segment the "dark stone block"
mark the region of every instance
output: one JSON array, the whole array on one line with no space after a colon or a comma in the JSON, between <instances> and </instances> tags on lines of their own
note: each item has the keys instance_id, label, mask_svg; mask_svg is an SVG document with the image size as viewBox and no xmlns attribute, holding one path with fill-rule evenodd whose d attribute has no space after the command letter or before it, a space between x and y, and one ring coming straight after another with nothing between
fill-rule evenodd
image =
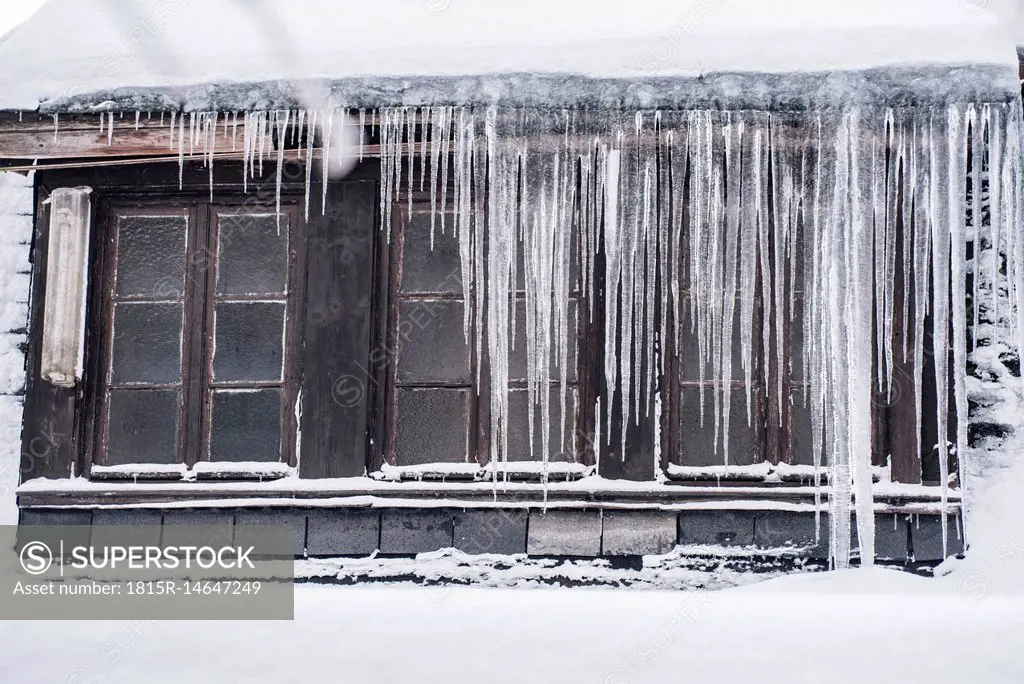
<instances>
[{"instance_id":1,"label":"dark stone block","mask_svg":"<svg viewBox=\"0 0 1024 684\"><path fill-rule=\"evenodd\" d=\"M904 514L893 514L877 513L874 520L875 528L875 560L905 562L909 556L908 535L908 517ZM859 542L855 515L851 520L851 550L859 555Z\"/></svg>"},{"instance_id":2,"label":"dark stone block","mask_svg":"<svg viewBox=\"0 0 1024 684\"><path fill-rule=\"evenodd\" d=\"M676 513L660 511L622 511L610 510L603 513L602 554L606 556L647 555L660 555L669 552L676 546L678 522Z\"/></svg>"},{"instance_id":3,"label":"dark stone block","mask_svg":"<svg viewBox=\"0 0 1024 684\"><path fill-rule=\"evenodd\" d=\"M790 511L762 510L755 513L753 544L759 548L772 549L787 547L805 549L808 556L817 559L827 558L829 549L829 537L828 516L823 513L820 517L820 525L816 536L815 514Z\"/></svg>"},{"instance_id":4,"label":"dark stone block","mask_svg":"<svg viewBox=\"0 0 1024 684\"><path fill-rule=\"evenodd\" d=\"M679 516L679 543L697 545L742 546L747 546L753 544L755 511L703 510L694 511L682 511Z\"/></svg>"},{"instance_id":5,"label":"dark stone block","mask_svg":"<svg viewBox=\"0 0 1024 684\"><path fill-rule=\"evenodd\" d=\"M173 509L164 512L161 543L164 547L175 546L227 546L233 544L233 514L231 510L211 509Z\"/></svg>"},{"instance_id":6,"label":"dark stone block","mask_svg":"<svg viewBox=\"0 0 1024 684\"><path fill-rule=\"evenodd\" d=\"M21 511L20 522L21 526L34 525L91 525L93 512L89 510L49 509L25 509Z\"/></svg>"},{"instance_id":7,"label":"dark stone block","mask_svg":"<svg viewBox=\"0 0 1024 684\"><path fill-rule=\"evenodd\" d=\"M906 514L891 514L877 513L874 520L875 530L875 560L905 562L908 556L908 541L907 518ZM859 556L859 541L855 514L851 517L850 532L850 547L852 555ZM828 558L829 548L829 519L828 515L822 515L823 558Z\"/></svg>"},{"instance_id":8,"label":"dark stone block","mask_svg":"<svg viewBox=\"0 0 1024 684\"><path fill-rule=\"evenodd\" d=\"M92 510L52 509L25 509L21 513L17 536L17 546L20 550L29 541L40 541L48 546L55 557L59 554L59 550L62 542L66 553L70 553L70 549L76 546L88 546L90 539L90 528L92 520ZM66 526L67 530L32 530L39 526Z\"/></svg>"},{"instance_id":9,"label":"dark stone block","mask_svg":"<svg viewBox=\"0 0 1024 684\"><path fill-rule=\"evenodd\" d=\"M306 549L309 556L325 556L368 555L378 550L380 542L380 512L372 509L311 509L307 514L308 523Z\"/></svg>"},{"instance_id":10,"label":"dark stone block","mask_svg":"<svg viewBox=\"0 0 1024 684\"><path fill-rule=\"evenodd\" d=\"M302 556L305 550L307 521L306 511L301 509L245 509L235 512L235 544L241 546L257 545L254 535L257 531L244 529L246 527L275 526L284 525L292 528L294 540L293 551L295 556Z\"/></svg>"},{"instance_id":11,"label":"dark stone block","mask_svg":"<svg viewBox=\"0 0 1024 684\"><path fill-rule=\"evenodd\" d=\"M886 514L880 513L875 515L875 560L885 560L905 562L909 556L908 528L909 517L904 514ZM856 530L854 526L852 533L856 539Z\"/></svg>"},{"instance_id":12,"label":"dark stone block","mask_svg":"<svg viewBox=\"0 0 1024 684\"><path fill-rule=\"evenodd\" d=\"M529 518L528 541L528 551L529 555L548 556L599 556L601 551L602 524L601 511L548 510L550 511L532 511Z\"/></svg>"},{"instance_id":13,"label":"dark stone block","mask_svg":"<svg viewBox=\"0 0 1024 684\"><path fill-rule=\"evenodd\" d=\"M389 554L414 554L435 551L453 546L453 512L446 510L416 510L394 509L383 511L381 523L381 552Z\"/></svg>"},{"instance_id":14,"label":"dark stone block","mask_svg":"<svg viewBox=\"0 0 1024 684\"><path fill-rule=\"evenodd\" d=\"M93 513L92 544L96 546L115 545L156 546L160 544L161 534L162 515L160 511L149 509L98 509Z\"/></svg>"},{"instance_id":15,"label":"dark stone block","mask_svg":"<svg viewBox=\"0 0 1024 684\"><path fill-rule=\"evenodd\" d=\"M509 555L526 553L527 537L527 512L523 510L482 509L462 511L454 514L454 539L453 546L461 551L472 554L496 554Z\"/></svg>"},{"instance_id":16,"label":"dark stone block","mask_svg":"<svg viewBox=\"0 0 1024 684\"><path fill-rule=\"evenodd\" d=\"M943 551L941 521L940 515L916 515L910 522L910 532L914 559L919 562L944 561ZM958 516L950 515L947 518L947 541L946 556L952 556L963 552L963 538Z\"/></svg>"}]
</instances>

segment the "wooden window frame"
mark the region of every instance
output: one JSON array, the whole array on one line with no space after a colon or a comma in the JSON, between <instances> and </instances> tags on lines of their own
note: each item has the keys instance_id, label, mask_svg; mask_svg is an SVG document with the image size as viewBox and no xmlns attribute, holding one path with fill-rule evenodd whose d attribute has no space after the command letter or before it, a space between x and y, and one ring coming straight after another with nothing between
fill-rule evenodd
<instances>
[{"instance_id":1,"label":"wooden window frame","mask_svg":"<svg viewBox=\"0 0 1024 684\"><path fill-rule=\"evenodd\" d=\"M136 197L117 195L101 199L95 215L100 219L93 228L93 243L99 247L94 255L96 269L91 276L87 339L97 341L100 353L92 353L86 372L86 399L82 408L86 421L84 457L89 465L106 466L107 406L113 333L114 287L117 264L118 219L123 216L186 215L188 219L181 365L183 410L179 413L177 462L190 469L200 462L208 462L211 439L213 390L227 386L249 389L261 387L281 388L279 462L292 467L297 464L295 404L298 398L301 325L305 284L305 245L303 223L296 201L281 206L289 226L286 294L279 296L230 296L229 301L277 299L285 304L282 381L224 383L213 380L214 316L216 300L225 299L216 294L216 279L221 235L219 216L230 214L274 212L274 206L253 203L242 196L224 195L212 200L185 194Z\"/></svg>"},{"instance_id":2,"label":"wooden window frame","mask_svg":"<svg viewBox=\"0 0 1024 684\"><path fill-rule=\"evenodd\" d=\"M405 228L410 204L404 195L393 203L390 243L383 230L378 237L375 281L376 349L384 350L384 358L370 360L373 391L371 426L373 444L368 465L369 472L379 471L385 464L402 466L396 460L393 441L396 430L396 391L401 383L397 382L398 350L400 345L397 335L399 302L429 299L463 301L462 293L440 294L402 293L400 287ZM567 417L570 422L572 445L566 445L566 456L571 449L574 462L589 465L596 464L595 417L592 407L597 394L595 373L599 372L597 336L601 334L598 322L590 321L585 312L587 308L586 295L578 278L569 293L577 303L576 338L576 380L567 384L576 393L575 406ZM472 329L469 342L471 384L426 383L425 387L470 388L470 430L467 460L453 463L475 463L484 467L490 459L490 403L489 362L486 346L478 350ZM413 213L431 208L429 193L412 192ZM524 389L526 381L509 379L509 389ZM474 288L464 306L474 307L477 293ZM573 252L580 255L580 235L575 235ZM510 459L510 463L539 461L539 453L535 459ZM516 292L512 302L522 301L522 297ZM481 330L481 339L486 339L486 330Z\"/></svg>"}]
</instances>

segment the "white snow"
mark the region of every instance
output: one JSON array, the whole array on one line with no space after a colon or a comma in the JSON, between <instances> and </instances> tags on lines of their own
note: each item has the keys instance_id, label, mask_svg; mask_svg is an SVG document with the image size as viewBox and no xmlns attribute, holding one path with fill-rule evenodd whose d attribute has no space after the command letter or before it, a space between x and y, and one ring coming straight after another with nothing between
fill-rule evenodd
<instances>
[{"instance_id":1,"label":"white snow","mask_svg":"<svg viewBox=\"0 0 1024 684\"><path fill-rule=\"evenodd\" d=\"M448 684L546 682L600 684L634 684L671 681L860 684L875 681L1016 684L1024 679L1024 664L1019 655L1019 637L1024 631L1024 597L993 596L981 602L957 594L954 581L939 582L885 570L857 571L782 578L742 588L719 591L645 591L594 589L490 589L438 586L297 587L295 622L140 622L0 622L0 640L5 646L0 665L0 680L12 682L195 682L273 682L282 684L333 681L368 683L441 682Z\"/></svg>"},{"instance_id":2,"label":"white snow","mask_svg":"<svg viewBox=\"0 0 1024 684\"><path fill-rule=\"evenodd\" d=\"M255 477L278 478L295 475L295 469L283 463L259 462L220 462L200 461L190 468L184 464L149 464L145 463L112 465L108 466L92 465L90 469L91 476L125 478L133 478L174 477L184 479L194 479L200 475L225 476L237 475Z\"/></svg>"},{"instance_id":3,"label":"white snow","mask_svg":"<svg viewBox=\"0 0 1024 684\"><path fill-rule=\"evenodd\" d=\"M34 211L33 177L0 171L0 524L16 524L15 491L19 483L22 451L21 438L23 406L21 397L16 395L25 387L24 355L18 345L25 343L28 312L29 286L29 246L32 236L32 218ZM26 458L45 460L54 444L38 442L26 450Z\"/></svg>"},{"instance_id":4,"label":"white snow","mask_svg":"<svg viewBox=\"0 0 1024 684\"><path fill-rule=\"evenodd\" d=\"M513 74L571 74L590 77L694 76L711 72L787 72L858 70L897 65L998 65L1016 69L1014 40L997 17L986 11L971 11L981 0L771 0L636 0L625 9L618 0L598 0L583 7L570 0L523 0L512 3L485 3L448 0L388 0L340 5L329 0L279 0L243 4L230 0L120 0L52 0L0 43L0 109L35 109L41 101L111 89L318 78L332 79Z\"/></svg>"},{"instance_id":5,"label":"white snow","mask_svg":"<svg viewBox=\"0 0 1024 684\"><path fill-rule=\"evenodd\" d=\"M593 474L593 468L580 463L568 462L542 462L521 461L504 463L491 462L483 466L473 463L432 463L403 466L393 466L385 463L377 473L371 473L371 477L391 481L455 478L491 479L493 475L500 479L507 478L513 479L546 475L555 479L576 479Z\"/></svg>"}]
</instances>

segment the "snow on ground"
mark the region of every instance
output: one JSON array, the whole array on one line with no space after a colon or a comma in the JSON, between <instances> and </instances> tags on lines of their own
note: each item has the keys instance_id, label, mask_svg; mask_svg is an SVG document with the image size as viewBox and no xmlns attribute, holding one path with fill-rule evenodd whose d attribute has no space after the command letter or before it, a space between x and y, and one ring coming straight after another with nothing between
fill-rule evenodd
<instances>
[{"instance_id":1,"label":"snow on ground","mask_svg":"<svg viewBox=\"0 0 1024 684\"><path fill-rule=\"evenodd\" d=\"M512 3L484 3L459 0L388 0L340 5L328 0L297 0L244 3L225 0L53 0L0 43L0 109L34 109L42 100L125 87L151 87L311 78L331 79L512 74L570 74L589 77L693 76L714 72L793 72L867 69L895 65L971 64L1016 67L1013 35L986 8L990 0L830 0L636 0L625 5L619 0L594 0L582 8L575 0L522 0Z\"/></svg>"},{"instance_id":2,"label":"snow on ground","mask_svg":"<svg viewBox=\"0 0 1024 684\"><path fill-rule=\"evenodd\" d=\"M275 684L327 682L561 683L630 684L648 682L827 682L831 684L901 681L934 684L970 681L992 684L1024 682L1024 662L1019 651L1024 628L1024 597L995 598L974 604L920 577L877 569L775 580L752 587L716 592L625 591L602 589L496 589L396 586L337 587L304 584L297 589L295 622L174 622L131 624L118 622L0 623L0 681L24 684L43 682L89 684L152 682L271 682Z\"/></svg>"}]
</instances>

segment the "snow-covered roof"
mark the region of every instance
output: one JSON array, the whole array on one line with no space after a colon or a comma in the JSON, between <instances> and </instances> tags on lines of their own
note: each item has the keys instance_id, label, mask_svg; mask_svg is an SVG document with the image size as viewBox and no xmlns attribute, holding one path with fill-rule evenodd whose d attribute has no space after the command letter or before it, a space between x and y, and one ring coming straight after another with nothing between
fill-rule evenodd
<instances>
[{"instance_id":1,"label":"snow-covered roof","mask_svg":"<svg viewBox=\"0 0 1024 684\"><path fill-rule=\"evenodd\" d=\"M253 108L278 104L294 96L291 83L314 80L352 104L431 104L430 100L492 101L504 99L570 104L658 98L667 83L679 84L710 75L719 97L744 99L764 74L785 75L791 81L766 81L764 97L807 90L807 74L817 74L812 88L842 89L864 85L863 73L875 90L897 86L948 95L966 88L969 99L989 99L1017 89L1015 39L985 7L990 0L780 0L518 0L509 3L474 0L377 0L369 2L322 0L52 0L0 42L0 109L80 109L111 101L119 107ZM939 67L969 67L951 79Z\"/></svg>"}]
</instances>

